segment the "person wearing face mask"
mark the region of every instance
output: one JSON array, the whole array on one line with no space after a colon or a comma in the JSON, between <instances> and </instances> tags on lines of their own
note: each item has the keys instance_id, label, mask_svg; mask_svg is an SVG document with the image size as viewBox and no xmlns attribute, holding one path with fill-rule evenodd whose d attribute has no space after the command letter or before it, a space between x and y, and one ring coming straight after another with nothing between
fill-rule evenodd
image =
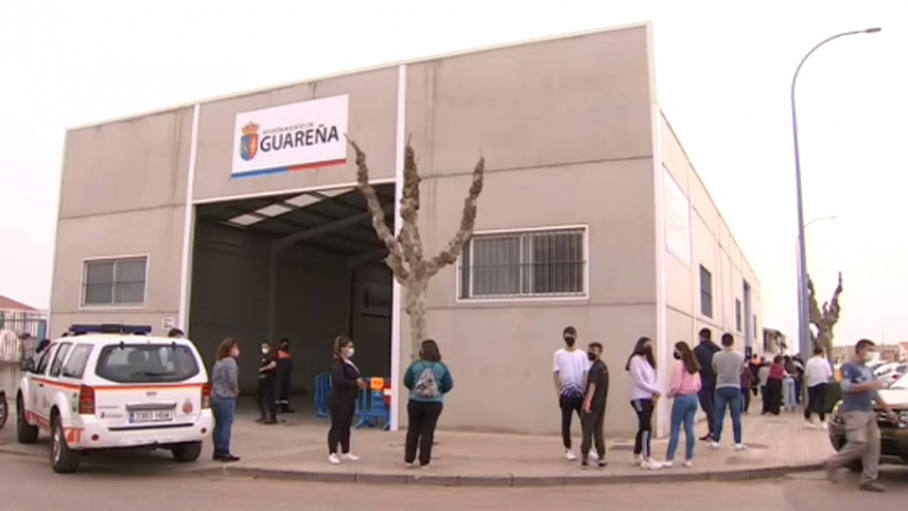
<instances>
[{"instance_id":1,"label":"person wearing face mask","mask_svg":"<svg viewBox=\"0 0 908 511\"><path fill-rule=\"evenodd\" d=\"M698 407L698 393L701 389L700 366L692 351L686 342L681 341L675 344L673 356L676 362L671 374L671 381L667 396L674 399L671 412L670 427L670 438L664 468L671 468L680 438L681 429L683 424L685 436L685 456L684 467L691 469L696 441L695 428L695 420Z\"/></svg>"},{"instance_id":2,"label":"person wearing face mask","mask_svg":"<svg viewBox=\"0 0 908 511\"><path fill-rule=\"evenodd\" d=\"M277 369L276 368L277 403L280 413L295 413L295 410L290 407L290 398L292 391L293 358L291 353L289 339L283 337L279 343L276 355Z\"/></svg>"},{"instance_id":3,"label":"person wearing face mask","mask_svg":"<svg viewBox=\"0 0 908 511\"><path fill-rule=\"evenodd\" d=\"M625 369L629 372L631 381L631 405L638 417L638 429L635 440L634 455L634 464L645 470L658 470L663 466L651 457L652 416L655 405L661 394L657 385L656 368L651 338L646 337L639 338L633 351L627 362Z\"/></svg>"},{"instance_id":4,"label":"person wearing face mask","mask_svg":"<svg viewBox=\"0 0 908 511\"><path fill-rule=\"evenodd\" d=\"M714 427L715 423L715 407L716 375L713 369L712 361L713 355L722 350L711 339L711 330L707 328L702 328L699 333L699 345L693 350L701 369L701 380L702 386L698 396L699 402L705 414L708 426L708 434L700 439L704 441L711 441L715 439Z\"/></svg>"},{"instance_id":5,"label":"person wearing face mask","mask_svg":"<svg viewBox=\"0 0 908 511\"><path fill-rule=\"evenodd\" d=\"M608 393L609 381L608 367L601 359L603 347L599 342L589 344L588 351L588 358L591 363L587 381L586 394L581 415L582 435L581 453L582 457L582 468L587 468L589 455L594 438L597 451L599 468L604 468L607 464L605 460L606 451L603 432L604 418Z\"/></svg>"},{"instance_id":6,"label":"person wearing face mask","mask_svg":"<svg viewBox=\"0 0 908 511\"><path fill-rule=\"evenodd\" d=\"M564 457L569 461L577 460L572 450L571 427L572 417L575 412L582 421L581 410L584 401L587 376L590 367L590 363L586 353L575 347L577 331L573 326L568 326L563 331L563 336L565 347L557 350L554 355L553 379L559 406L561 411L561 427L563 444L565 451Z\"/></svg>"},{"instance_id":7,"label":"person wearing face mask","mask_svg":"<svg viewBox=\"0 0 908 511\"><path fill-rule=\"evenodd\" d=\"M355 405L359 390L366 389L366 381L361 377L359 369L352 361L355 352L353 340L343 336L337 336L334 341L333 351L334 357L330 367L332 386L328 402L330 411L331 425L328 434L329 462L333 464L341 464L341 458L337 453L339 444L343 459L349 461L358 461L360 458L350 452L350 443L351 429L355 411Z\"/></svg>"},{"instance_id":8,"label":"person wearing face mask","mask_svg":"<svg viewBox=\"0 0 908 511\"><path fill-rule=\"evenodd\" d=\"M840 406L841 415L845 423L846 435L846 445L826 462L827 477L833 483L837 482L837 471L851 462L861 460L862 474L859 488L864 491L875 492L885 492L886 488L877 482L881 445L878 417L874 407L884 410L891 424L900 424L899 417L879 394L878 390L886 388L885 383L878 380L872 370L866 366L875 350L875 344L867 339L862 339L855 345L855 358L842 366L842 402Z\"/></svg>"},{"instance_id":9,"label":"person wearing face mask","mask_svg":"<svg viewBox=\"0 0 908 511\"><path fill-rule=\"evenodd\" d=\"M405 463L410 467L415 467L418 447L420 468L430 465L434 434L438 420L443 408L444 397L453 387L453 380L447 366L441 362L440 350L435 340L426 340L421 343L418 360L412 363L405 374L404 385L410 391L407 408L408 416L408 427L405 448Z\"/></svg>"},{"instance_id":10,"label":"person wearing face mask","mask_svg":"<svg viewBox=\"0 0 908 511\"><path fill-rule=\"evenodd\" d=\"M233 455L230 449L230 441L236 406L236 399L239 393L237 360L240 354L238 341L232 338L225 338L219 345L216 352L216 360L211 373L211 404L215 422L212 433L214 444L214 452L213 457L214 461L231 462L239 461L240 458Z\"/></svg>"},{"instance_id":11,"label":"person wearing face mask","mask_svg":"<svg viewBox=\"0 0 908 511\"><path fill-rule=\"evenodd\" d=\"M264 340L261 343L261 355L258 375L259 379L257 398L260 411L260 417L257 422L265 424L276 424L277 403L275 400L275 388L276 384L275 375L277 364L268 341Z\"/></svg>"}]
</instances>

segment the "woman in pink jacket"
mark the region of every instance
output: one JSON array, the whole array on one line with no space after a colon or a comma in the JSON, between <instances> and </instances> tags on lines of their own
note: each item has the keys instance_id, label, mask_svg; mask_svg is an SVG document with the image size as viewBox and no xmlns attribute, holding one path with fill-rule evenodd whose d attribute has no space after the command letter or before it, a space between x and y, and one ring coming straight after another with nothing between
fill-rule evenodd
<instances>
[{"instance_id":1,"label":"woman in pink jacket","mask_svg":"<svg viewBox=\"0 0 908 511\"><path fill-rule=\"evenodd\" d=\"M674 351L674 357L677 361L672 370L672 377L667 396L674 399L671 414L671 421L670 438L664 468L672 468L673 460L678 446L681 427L683 423L686 440L686 453L684 467L691 468L696 439L694 426L698 405L697 395L701 387L700 372L700 365L686 342L677 342Z\"/></svg>"}]
</instances>

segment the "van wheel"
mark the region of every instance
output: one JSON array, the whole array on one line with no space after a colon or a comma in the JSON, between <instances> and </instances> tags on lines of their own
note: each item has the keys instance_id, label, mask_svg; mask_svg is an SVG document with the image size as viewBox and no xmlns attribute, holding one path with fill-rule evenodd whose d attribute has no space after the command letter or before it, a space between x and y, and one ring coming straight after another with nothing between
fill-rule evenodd
<instances>
[{"instance_id":1,"label":"van wheel","mask_svg":"<svg viewBox=\"0 0 908 511\"><path fill-rule=\"evenodd\" d=\"M861 473L863 470L863 465L861 460L856 460L851 462L850 462L845 466L852 472L857 473Z\"/></svg>"},{"instance_id":2,"label":"van wheel","mask_svg":"<svg viewBox=\"0 0 908 511\"><path fill-rule=\"evenodd\" d=\"M78 469L81 453L68 447L61 421L58 415L54 415L52 423L52 429L51 450L50 459L53 470L58 473L67 473L74 472Z\"/></svg>"},{"instance_id":3,"label":"van wheel","mask_svg":"<svg viewBox=\"0 0 908 511\"><path fill-rule=\"evenodd\" d=\"M32 426L26 421L24 408L21 395L17 397L17 439L19 443L26 444L34 443L38 437L39 431L37 426Z\"/></svg>"},{"instance_id":4,"label":"van wheel","mask_svg":"<svg viewBox=\"0 0 908 511\"><path fill-rule=\"evenodd\" d=\"M171 449L175 460L179 462L195 462L199 457L202 450L202 442L188 442L186 443L178 444Z\"/></svg>"}]
</instances>

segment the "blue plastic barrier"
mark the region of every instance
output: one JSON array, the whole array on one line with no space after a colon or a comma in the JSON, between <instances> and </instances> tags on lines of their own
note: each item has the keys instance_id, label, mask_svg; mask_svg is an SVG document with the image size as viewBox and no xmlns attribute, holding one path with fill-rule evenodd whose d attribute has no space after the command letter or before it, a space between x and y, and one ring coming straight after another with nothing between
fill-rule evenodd
<instances>
[{"instance_id":1,"label":"blue plastic barrier","mask_svg":"<svg viewBox=\"0 0 908 511\"><path fill-rule=\"evenodd\" d=\"M316 407L316 413L318 417L324 418L329 416L328 403L328 398L331 392L331 380L330 373L321 373L316 376L313 395Z\"/></svg>"}]
</instances>

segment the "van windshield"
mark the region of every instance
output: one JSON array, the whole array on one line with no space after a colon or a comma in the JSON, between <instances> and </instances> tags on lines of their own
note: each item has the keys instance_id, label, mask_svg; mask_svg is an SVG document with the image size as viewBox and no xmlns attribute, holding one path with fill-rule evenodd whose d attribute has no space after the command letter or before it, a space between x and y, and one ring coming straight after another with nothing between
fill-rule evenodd
<instances>
[{"instance_id":1,"label":"van windshield","mask_svg":"<svg viewBox=\"0 0 908 511\"><path fill-rule=\"evenodd\" d=\"M99 356L96 371L98 376L114 382L127 383L181 382L196 376L200 371L192 350L188 346L169 344L165 345L143 344L124 344L105 346Z\"/></svg>"}]
</instances>

